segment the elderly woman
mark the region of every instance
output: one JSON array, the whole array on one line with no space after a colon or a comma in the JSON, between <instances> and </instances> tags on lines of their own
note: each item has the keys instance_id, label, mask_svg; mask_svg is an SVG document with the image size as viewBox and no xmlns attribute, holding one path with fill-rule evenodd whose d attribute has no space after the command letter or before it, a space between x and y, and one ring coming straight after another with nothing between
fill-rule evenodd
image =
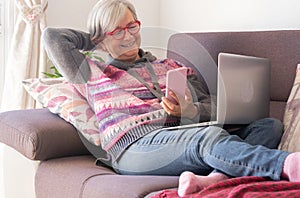
<instances>
[{"instance_id":1,"label":"elderly woman","mask_svg":"<svg viewBox=\"0 0 300 198\"><path fill-rule=\"evenodd\" d=\"M48 28L44 31L43 40L47 51L50 58L65 78L74 83L83 83L87 89L87 99L98 117L101 141L101 145L111 159L111 166L117 173L125 174L180 175L178 195L184 196L216 182L233 177L250 175L268 177L274 180L286 179L292 181L300 181L300 172L298 171L300 159L300 154L275 150L282 135L282 124L277 120L269 118L256 121L232 134L221 128L215 126L169 130L168 127L180 124L210 120L214 115L214 99L209 94L205 85L198 80L192 69L188 67L188 84L184 101L179 101L175 94L170 90L171 95L177 102L173 103L163 95L166 88L165 76L168 70L185 66L171 59L158 60L149 52L145 52L140 48L141 42L140 28L142 24L138 19L134 6L126 0L101 0L93 7L88 20L89 33L59 28ZM102 50L109 55L107 63L99 63L84 56L81 52L95 49ZM123 105L112 105L118 103Z\"/></svg>"}]
</instances>

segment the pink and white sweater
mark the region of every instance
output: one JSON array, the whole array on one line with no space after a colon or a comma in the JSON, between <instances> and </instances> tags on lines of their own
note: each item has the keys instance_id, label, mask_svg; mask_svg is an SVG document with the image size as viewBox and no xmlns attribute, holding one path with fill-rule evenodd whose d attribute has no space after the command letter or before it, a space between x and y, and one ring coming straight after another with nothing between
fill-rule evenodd
<instances>
[{"instance_id":1,"label":"pink and white sweater","mask_svg":"<svg viewBox=\"0 0 300 198\"><path fill-rule=\"evenodd\" d=\"M91 75L90 80L86 83L87 97L89 103L93 108L98 119L100 136L102 148L108 152L114 160L117 158L125 148L135 141L153 130L168 126L178 125L180 120L176 118L167 115L159 103L159 99L153 96L151 92L139 81L124 70L107 64L88 59L91 70ZM170 58L164 60L151 62L153 68L158 80L159 86L164 94L166 87L166 71L180 67L182 66ZM149 85L153 87L151 80L151 76L148 70L145 66L131 68L145 80ZM193 71L189 69L189 74Z\"/></svg>"}]
</instances>

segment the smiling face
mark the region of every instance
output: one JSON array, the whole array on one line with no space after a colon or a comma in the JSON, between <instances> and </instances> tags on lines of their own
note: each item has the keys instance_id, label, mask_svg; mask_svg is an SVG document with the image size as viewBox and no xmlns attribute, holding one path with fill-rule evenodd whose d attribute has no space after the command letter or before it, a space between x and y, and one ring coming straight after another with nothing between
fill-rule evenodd
<instances>
[{"instance_id":1,"label":"smiling face","mask_svg":"<svg viewBox=\"0 0 300 198\"><path fill-rule=\"evenodd\" d=\"M132 62L138 59L139 57L138 53L141 42L141 39L140 32L138 32L134 34L129 33L127 28L126 30L125 28L125 34L123 39L118 40L114 38L114 37L110 35L106 35L104 39L101 43L102 49L103 49L108 53L115 59L127 62ZM128 8L124 16L119 22L115 28L123 28L129 25L133 22L135 21L134 17L129 9Z\"/></svg>"}]
</instances>

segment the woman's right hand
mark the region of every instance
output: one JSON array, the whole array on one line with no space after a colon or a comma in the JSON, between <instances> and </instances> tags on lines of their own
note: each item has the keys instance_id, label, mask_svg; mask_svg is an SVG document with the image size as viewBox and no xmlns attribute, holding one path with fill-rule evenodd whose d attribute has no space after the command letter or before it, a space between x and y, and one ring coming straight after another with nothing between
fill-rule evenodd
<instances>
[{"instance_id":1,"label":"woman's right hand","mask_svg":"<svg viewBox=\"0 0 300 198\"><path fill-rule=\"evenodd\" d=\"M176 94L170 90L169 91L169 95L175 100L177 104L172 103L168 98L164 97L162 97L161 105L168 114L173 116L180 117L185 117L191 119L193 119L198 113L198 108L194 105L190 91L187 87L186 90L184 100L180 101Z\"/></svg>"}]
</instances>

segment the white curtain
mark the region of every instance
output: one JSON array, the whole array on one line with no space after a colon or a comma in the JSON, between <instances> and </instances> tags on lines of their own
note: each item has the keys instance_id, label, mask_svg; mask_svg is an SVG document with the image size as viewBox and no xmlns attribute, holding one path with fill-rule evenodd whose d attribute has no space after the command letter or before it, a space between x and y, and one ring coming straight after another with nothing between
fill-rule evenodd
<instances>
[{"instance_id":1,"label":"white curtain","mask_svg":"<svg viewBox=\"0 0 300 198\"><path fill-rule=\"evenodd\" d=\"M45 12L48 2L47 0L15 0L17 14L17 18L14 27L14 31L9 50L7 62L5 68L5 78L4 87L1 104L1 111L20 109L35 108L35 103L31 97L26 92L22 86L22 80L29 78L41 77L43 71L46 71L46 67L47 57L41 42L41 34L46 25L46 19Z\"/></svg>"}]
</instances>

